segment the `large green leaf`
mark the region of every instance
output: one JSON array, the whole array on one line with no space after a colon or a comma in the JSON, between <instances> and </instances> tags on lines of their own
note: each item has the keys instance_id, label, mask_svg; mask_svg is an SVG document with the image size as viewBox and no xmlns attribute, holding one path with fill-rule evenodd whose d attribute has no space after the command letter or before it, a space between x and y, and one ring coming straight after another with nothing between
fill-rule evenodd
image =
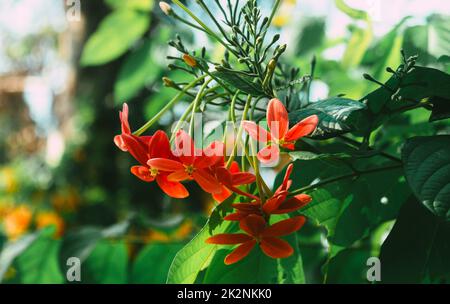
<instances>
[{"instance_id":1,"label":"large green leaf","mask_svg":"<svg viewBox=\"0 0 450 304\"><path fill-rule=\"evenodd\" d=\"M363 103L345 98L338 98L336 97L312 103L306 107L290 113L289 116L291 124L294 124L311 115L318 115L319 119L319 125L311 137L322 139L330 138L352 131L355 125L360 122L362 111L367 108Z\"/></svg>"},{"instance_id":2,"label":"large green leaf","mask_svg":"<svg viewBox=\"0 0 450 304\"><path fill-rule=\"evenodd\" d=\"M159 74L159 65L155 64L152 56L151 47L152 45L151 40L147 40L142 44L136 50L127 57L119 72L118 77L115 83L114 89L115 103L120 104L136 95L145 85L154 81Z\"/></svg>"},{"instance_id":3,"label":"large green leaf","mask_svg":"<svg viewBox=\"0 0 450 304\"><path fill-rule=\"evenodd\" d=\"M450 220L450 135L441 135L443 136L417 137L408 140L405 145L402 152L402 157L404 164L405 174L408 182L417 198L430 210L436 215Z\"/></svg>"},{"instance_id":4,"label":"large green leaf","mask_svg":"<svg viewBox=\"0 0 450 304\"><path fill-rule=\"evenodd\" d=\"M112 238L122 236L127 230L129 226L129 222L127 221L122 222L104 229L96 227L84 227L66 234L63 238L59 255L59 264L61 269L65 269L67 260L72 257L79 258L81 262L84 262L90 255L99 241L105 238Z\"/></svg>"},{"instance_id":5,"label":"large green leaf","mask_svg":"<svg viewBox=\"0 0 450 304\"><path fill-rule=\"evenodd\" d=\"M127 247L124 241L111 241L103 240L99 242L86 260L82 263L81 270L81 279L83 283L108 284L124 284L128 282L128 252Z\"/></svg>"},{"instance_id":6,"label":"large green leaf","mask_svg":"<svg viewBox=\"0 0 450 304\"><path fill-rule=\"evenodd\" d=\"M164 284L167 278L167 274L172 261L178 251L182 249L183 245L181 244L150 244L141 250L139 254L136 258L132 267L130 283L143 284Z\"/></svg>"},{"instance_id":7,"label":"large green leaf","mask_svg":"<svg viewBox=\"0 0 450 304\"><path fill-rule=\"evenodd\" d=\"M441 283L445 282L450 283L450 250L450 223L441 221L430 213L413 197L402 207L395 225L382 246L380 255L381 265L381 277L382 283L409 283L432 282Z\"/></svg>"},{"instance_id":8,"label":"large green leaf","mask_svg":"<svg viewBox=\"0 0 450 304\"><path fill-rule=\"evenodd\" d=\"M299 211L317 224L327 228L329 240L336 245L347 247L365 236L383 222L395 218L401 205L405 202L406 198L410 195L410 191L404 179L402 169L397 169L384 172L375 172L357 177L349 177L319 186L308 192L313 198L312 202ZM341 162L326 162L318 160L298 161L294 162L294 169L291 177L293 181L292 189L300 188L312 184L319 183L324 179L347 175L352 173L348 166ZM275 185L279 185L284 174L282 171L277 177ZM383 167L387 165L374 162L373 166Z\"/></svg>"},{"instance_id":9,"label":"large green leaf","mask_svg":"<svg viewBox=\"0 0 450 304\"><path fill-rule=\"evenodd\" d=\"M24 252L32 244L37 240L41 233L41 231L38 231L31 234L26 235L19 239L14 241L10 241L5 244L2 249L0 256L0 283L3 279L5 274L12 263L14 259Z\"/></svg>"},{"instance_id":10,"label":"large green leaf","mask_svg":"<svg viewBox=\"0 0 450 304\"><path fill-rule=\"evenodd\" d=\"M228 222L224 222L212 231L210 230L209 221L206 224L196 236L182 249L177 253L170 267L167 279L167 283L174 284L191 284L195 282L198 274L208 266L218 250L218 245L205 244L206 239L213 234L224 233L228 231L232 225Z\"/></svg>"},{"instance_id":11,"label":"large green leaf","mask_svg":"<svg viewBox=\"0 0 450 304\"><path fill-rule=\"evenodd\" d=\"M449 56L450 44L450 16L434 14L427 18L427 21L425 25L419 25L408 28L405 32L405 38L404 49L410 54L419 54L419 62L423 62L426 64L436 60L445 55Z\"/></svg>"},{"instance_id":12,"label":"large green leaf","mask_svg":"<svg viewBox=\"0 0 450 304\"><path fill-rule=\"evenodd\" d=\"M224 257L231 251L224 249L222 249L217 252L212 260L210 265L207 269L203 283L210 284L262 284L277 283L277 260L271 258L267 256L256 246L245 259L231 265L224 265Z\"/></svg>"},{"instance_id":13,"label":"large green leaf","mask_svg":"<svg viewBox=\"0 0 450 304\"><path fill-rule=\"evenodd\" d=\"M144 13L139 12L132 10L118 10L107 16L100 24L98 29L91 36L84 47L81 59L81 64L85 66L94 65L101 65L115 59L126 52L133 43L142 36L147 29L149 24L149 15Z\"/></svg>"},{"instance_id":14,"label":"large green leaf","mask_svg":"<svg viewBox=\"0 0 450 304\"><path fill-rule=\"evenodd\" d=\"M419 102L424 98L437 97L445 99L450 99L450 92L448 88L450 84L450 75L436 69L417 66L406 74L402 81L404 81L398 93L398 95L402 97L402 101L396 101L392 99L393 92L386 88L397 88L399 85L399 79L395 74L385 83L386 87L381 87L365 96L361 100L366 102L370 111L374 114L380 114L382 110L387 111L394 111L409 106L413 105ZM384 117L388 115L383 115Z\"/></svg>"},{"instance_id":15,"label":"large green leaf","mask_svg":"<svg viewBox=\"0 0 450 304\"><path fill-rule=\"evenodd\" d=\"M46 229L34 243L28 248L15 260L14 265L18 274L19 281L24 284L56 284L64 282L64 278L58 265L58 253L60 246L60 241L53 239L54 229Z\"/></svg>"},{"instance_id":16,"label":"large green leaf","mask_svg":"<svg viewBox=\"0 0 450 304\"><path fill-rule=\"evenodd\" d=\"M370 249L366 248L350 248L338 252L328 263L327 270L326 283L333 284L356 284L369 283L367 280L366 275L368 268L366 265L367 259L371 257Z\"/></svg>"}]
</instances>

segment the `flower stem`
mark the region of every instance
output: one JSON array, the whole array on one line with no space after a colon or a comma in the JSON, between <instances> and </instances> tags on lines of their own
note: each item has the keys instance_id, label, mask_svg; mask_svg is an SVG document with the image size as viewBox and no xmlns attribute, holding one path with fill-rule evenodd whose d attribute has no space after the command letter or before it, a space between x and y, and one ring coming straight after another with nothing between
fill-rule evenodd
<instances>
[{"instance_id":1,"label":"flower stem","mask_svg":"<svg viewBox=\"0 0 450 304\"><path fill-rule=\"evenodd\" d=\"M198 82L202 81L203 79L207 77L207 75L206 74L199 77L184 87L182 91L177 94L173 99L169 101L165 107L157 114L139 129L132 134L139 137L142 134L147 130L156 122L160 119L163 114L164 114L174 106L190 89L196 86Z\"/></svg>"},{"instance_id":2,"label":"flower stem","mask_svg":"<svg viewBox=\"0 0 450 304\"><path fill-rule=\"evenodd\" d=\"M195 118L195 112L197 111L198 105L204 93L212 79L211 78L207 80L206 80L198 92L195 99L194 98L193 104L190 121L189 133L192 137L193 136L195 125L194 116Z\"/></svg>"},{"instance_id":3,"label":"flower stem","mask_svg":"<svg viewBox=\"0 0 450 304\"><path fill-rule=\"evenodd\" d=\"M362 175L397 169L403 167L402 163L397 165L387 166L385 167L375 168L364 171L355 172L335 177L327 179L324 180L315 184L309 185L298 189L294 191L290 192L290 195L294 196L313 189L316 188L345 179L353 178L354 177L358 177Z\"/></svg>"}]
</instances>

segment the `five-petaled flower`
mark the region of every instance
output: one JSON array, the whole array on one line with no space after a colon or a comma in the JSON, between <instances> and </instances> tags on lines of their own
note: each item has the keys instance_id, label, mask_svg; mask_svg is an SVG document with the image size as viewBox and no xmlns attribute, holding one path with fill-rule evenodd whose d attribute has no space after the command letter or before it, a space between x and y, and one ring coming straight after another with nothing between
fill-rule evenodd
<instances>
[{"instance_id":1,"label":"five-petaled flower","mask_svg":"<svg viewBox=\"0 0 450 304\"><path fill-rule=\"evenodd\" d=\"M175 143L176 142L175 154L178 158L178 160L174 160L165 158L156 158L150 159L147 163L150 167L161 171L169 173L167 180L177 182L188 180L195 180L200 187L205 191L213 194L222 192L222 188L220 184L211 172L210 167L214 166L223 156L223 143L213 142L205 151L197 150L191 137L185 132L185 131L181 130L177 132ZM212 151L222 151L218 153L210 152Z\"/></svg>"},{"instance_id":2,"label":"five-petaled flower","mask_svg":"<svg viewBox=\"0 0 450 304\"><path fill-rule=\"evenodd\" d=\"M228 265L238 262L247 256L257 243L266 255L273 258L286 258L293 254L294 250L287 241L280 238L280 237L288 235L300 229L304 224L306 219L302 216L298 216L278 222L272 225L268 225L263 217L253 214L248 216L240 222L240 228L246 233L228 234L218 234L207 239L206 243L212 244L229 245L238 245L231 253L226 256L224 262Z\"/></svg>"},{"instance_id":3,"label":"five-petaled flower","mask_svg":"<svg viewBox=\"0 0 450 304\"><path fill-rule=\"evenodd\" d=\"M307 117L299 122L289 129L289 122L288 113L284 105L277 99L275 98L269 101L266 118L270 133L265 130L252 121L242 121L243 127L252 138L258 141L266 144L266 146L258 152L258 159L263 163L272 163L278 161L280 152L279 146L290 150L294 149L295 142L299 139L310 134L316 129L318 122L318 116L314 115Z\"/></svg>"}]
</instances>

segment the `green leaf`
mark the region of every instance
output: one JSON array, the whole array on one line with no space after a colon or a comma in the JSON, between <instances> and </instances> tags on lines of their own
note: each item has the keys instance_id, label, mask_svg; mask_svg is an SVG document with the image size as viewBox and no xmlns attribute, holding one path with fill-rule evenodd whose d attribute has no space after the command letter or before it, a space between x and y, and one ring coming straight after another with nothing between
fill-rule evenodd
<instances>
[{"instance_id":1,"label":"green leaf","mask_svg":"<svg viewBox=\"0 0 450 304\"><path fill-rule=\"evenodd\" d=\"M425 64L433 62L443 56L449 55L450 45L450 17L445 15L433 14L427 18L427 21L425 25L414 26L405 30L405 38L404 49L410 54L419 54L419 60Z\"/></svg>"},{"instance_id":2,"label":"green leaf","mask_svg":"<svg viewBox=\"0 0 450 304\"><path fill-rule=\"evenodd\" d=\"M0 256L0 282L1 282L5 274L16 257L23 253L27 248L37 240L41 233L41 231L38 231L31 234L26 235L19 239L15 241L10 241L6 243L2 249Z\"/></svg>"},{"instance_id":3,"label":"green leaf","mask_svg":"<svg viewBox=\"0 0 450 304\"><path fill-rule=\"evenodd\" d=\"M159 74L159 65L155 64L152 56L151 47L151 40L146 40L143 44L138 47L134 52L127 56L127 57L119 72L114 88L115 104L120 104L129 99L132 98L147 84L155 81Z\"/></svg>"},{"instance_id":4,"label":"green leaf","mask_svg":"<svg viewBox=\"0 0 450 304\"><path fill-rule=\"evenodd\" d=\"M450 99L448 99L437 97L432 97L429 101L433 106L432 112L430 117L429 120L431 122L437 121L445 119L450 118Z\"/></svg>"},{"instance_id":5,"label":"green leaf","mask_svg":"<svg viewBox=\"0 0 450 304\"><path fill-rule=\"evenodd\" d=\"M382 246L380 255L381 265L381 275L382 283L411 283L432 282L439 283L450 282L450 244L450 223L441 221L430 213L413 197L402 207L402 208L395 224L392 230Z\"/></svg>"},{"instance_id":6,"label":"green leaf","mask_svg":"<svg viewBox=\"0 0 450 304\"><path fill-rule=\"evenodd\" d=\"M98 243L88 258L82 264L82 268L81 279L83 283L108 284L124 284L128 282L128 254L127 247L124 241L114 242L103 240Z\"/></svg>"},{"instance_id":7,"label":"green leaf","mask_svg":"<svg viewBox=\"0 0 450 304\"><path fill-rule=\"evenodd\" d=\"M326 283L333 284L352 284L369 283L367 280L366 275L368 268L366 265L367 259L371 257L371 251L367 248L356 249L354 248L341 250L328 262L327 271Z\"/></svg>"},{"instance_id":8,"label":"green leaf","mask_svg":"<svg viewBox=\"0 0 450 304\"><path fill-rule=\"evenodd\" d=\"M61 242L53 238L55 229L45 229L38 239L19 256L14 263L21 283L24 284L58 284L64 282L64 278L58 265L58 253Z\"/></svg>"},{"instance_id":9,"label":"green leaf","mask_svg":"<svg viewBox=\"0 0 450 304\"><path fill-rule=\"evenodd\" d=\"M254 83L252 78L248 76L242 75L227 69L222 68L217 65L216 70L213 74L215 76L232 86L241 91L251 95L255 97L264 96L265 94L260 85Z\"/></svg>"},{"instance_id":10,"label":"green leaf","mask_svg":"<svg viewBox=\"0 0 450 304\"><path fill-rule=\"evenodd\" d=\"M167 278L167 274L173 259L178 251L182 249L183 245L181 244L150 244L141 250L136 258L132 267L130 282L133 284L164 284Z\"/></svg>"},{"instance_id":11,"label":"green leaf","mask_svg":"<svg viewBox=\"0 0 450 304\"><path fill-rule=\"evenodd\" d=\"M345 153L331 153L317 154L312 152L304 151L296 151L288 153L293 161L300 160L306 161L309 160L327 160L344 159L351 158L353 157L349 154Z\"/></svg>"},{"instance_id":12,"label":"green leaf","mask_svg":"<svg viewBox=\"0 0 450 304\"><path fill-rule=\"evenodd\" d=\"M205 244L206 239L212 235L212 231L215 234L228 232L231 227L230 222L224 222L218 227L211 231L209 225L209 219L206 224L196 236L182 249L177 253L170 267L167 279L167 283L172 284L191 284L195 282L198 274L208 266L218 250L218 245Z\"/></svg>"},{"instance_id":13,"label":"green leaf","mask_svg":"<svg viewBox=\"0 0 450 304\"><path fill-rule=\"evenodd\" d=\"M112 13L105 18L100 24L98 29L89 38L83 50L81 60L81 64L85 66L96 65L101 65L113 60L125 53L134 42L142 36L147 29L150 21L148 14L138 12L131 10L120 10Z\"/></svg>"},{"instance_id":14,"label":"green leaf","mask_svg":"<svg viewBox=\"0 0 450 304\"><path fill-rule=\"evenodd\" d=\"M129 221L122 222L104 229L96 227L84 227L75 231L72 231L66 234L62 241L59 257L59 264L62 270L66 268L66 263L68 258L73 257L79 258L81 262L84 262L90 255L99 241L105 238L112 238L121 236L126 232L129 226Z\"/></svg>"},{"instance_id":15,"label":"green leaf","mask_svg":"<svg viewBox=\"0 0 450 304\"><path fill-rule=\"evenodd\" d=\"M154 2L153 0L129 0L125 1L121 0L105 0L105 1L111 8L116 9L131 9L140 10L148 12L153 8Z\"/></svg>"},{"instance_id":16,"label":"green leaf","mask_svg":"<svg viewBox=\"0 0 450 304\"><path fill-rule=\"evenodd\" d=\"M323 45L325 38L325 18L319 17L309 17L304 19L302 29L297 39L298 43L296 47L296 52L297 56L304 56L311 53L318 48Z\"/></svg>"},{"instance_id":17,"label":"green leaf","mask_svg":"<svg viewBox=\"0 0 450 304\"><path fill-rule=\"evenodd\" d=\"M305 108L294 111L289 114L290 122L292 125L311 115L318 115L319 119L319 123L317 128L311 136L312 138L323 139L330 138L352 131L354 127L361 119L362 111L367 107L362 103L349 99L336 97L312 103Z\"/></svg>"},{"instance_id":18,"label":"green leaf","mask_svg":"<svg viewBox=\"0 0 450 304\"><path fill-rule=\"evenodd\" d=\"M373 66L371 75L376 79L383 82L388 80L391 74L387 73L385 69L387 67L398 67L401 63L401 52L403 41L403 30L405 22L411 18L408 16L404 18L377 43L366 52L363 62L364 65Z\"/></svg>"},{"instance_id":19,"label":"green leaf","mask_svg":"<svg viewBox=\"0 0 450 304\"><path fill-rule=\"evenodd\" d=\"M204 281L201 283L210 284L264 284L275 283L277 280L277 260L266 256L256 245L255 247L246 258L232 265L225 265L224 260L225 256L230 253L230 250L222 249L216 253L205 275Z\"/></svg>"},{"instance_id":20,"label":"green leaf","mask_svg":"<svg viewBox=\"0 0 450 304\"><path fill-rule=\"evenodd\" d=\"M441 136L417 137L407 140L402 152L402 157L406 178L412 190L418 199L430 210L436 215L450 220L450 135L443 135Z\"/></svg>"},{"instance_id":21,"label":"green leaf","mask_svg":"<svg viewBox=\"0 0 450 304\"><path fill-rule=\"evenodd\" d=\"M305 284L305 273L304 273L302 256L300 252L297 235L295 233L285 237L285 238L294 249L294 254L289 257L281 259L277 259L278 283L281 284Z\"/></svg>"},{"instance_id":22,"label":"green leaf","mask_svg":"<svg viewBox=\"0 0 450 304\"><path fill-rule=\"evenodd\" d=\"M361 100L366 102L370 111L375 114L380 114L382 110L388 110L392 111L416 104L425 98L438 97L446 99L450 99L450 92L448 88L450 84L450 75L436 69L417 66L407 74L403 79L403 84L398 93L402 98L401 102L392 100L391 96L395 93L383 87L381 87L365 96ZM389 88L397 88L399 84L399 79L395 74L384 84ZM379 120L378 124L382 122ZM383 115L385 118L387 115Z\"/></svg>"},{"instance_id":23,"label":"green leaf","mask_svg":"<svg viewBox=\"0 0 450 304\"><path fill-rule=\"evenodd\" d=\"M336 245L347 247L364 237L371 231L377 228L381 223L395 218L398 213L400 206L404 203L410 192L409 188L404 179L402 170L399 168L394 170L365 174L356 179L350 177L320 186L308 192L312 197L313 201L299 211L308 217L312 222L325 227L328 232L328 238ZM293 182L292 189L296 189L320 182L324 179L353 174L348 166L338 162L331 163L318 160L296 161L291 177ZM275 185L279 185L285 172L281 172L277 177ZM385 164L379 164L381 168Z\"/></svg>"}]
</instances>

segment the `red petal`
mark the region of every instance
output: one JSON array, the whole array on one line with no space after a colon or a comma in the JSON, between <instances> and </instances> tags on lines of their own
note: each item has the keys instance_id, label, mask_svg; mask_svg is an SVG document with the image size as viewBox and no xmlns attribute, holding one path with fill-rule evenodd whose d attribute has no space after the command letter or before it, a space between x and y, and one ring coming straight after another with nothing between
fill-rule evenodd
<instances>
[{"instance_id":1,"label":"red petal","mask_svg":"<svg viewBox=\"0 0 450 304\"><path fill-rule=\"evenodd\" d=\"M241 185L250 184L254 182L255 182L256 178L253 174L245 172L240 172L242 173L235 173L231 175L232 183L232 184L236 186Z\"/></svg>"},{"instance_id":2,"label":"red petal","mask_svg":"<svg viewBox=\"0 0 450 304\"><path fill-rule=\"evenodd\" d=\"M285 135L289 127L288 113L285 107L278 99L275 98L269 101L267 112L267 122L272 136L277 139L284 138Z\"/></svg>"},{"instance_id":3,"label":"red petal","mask_svg":"<svg viewBox=\"0 0 450 304\"><path fill-rule=\"evenodd\" d=\"M293 249L288 242L278 238L268 237L264 237L261 242L260 246L263 252L268 256L274 258L284 258L288 257L293 254L294 250Z\"/></svg>"},{"instance_id":4,"label":"red petal","mask_svg":"<svg viewBox=\"0 0 450 304\"><path fill-rule=\"evenodd\" d=\"M248 213L239 212L235 212L235 213L230 214L224 217L224 220L229 221L240 221L249 215Z\"/></svg>"},{"instance_id":5,"label":"red petal","mask_svg":"<svg viewBox=\"0 0 450 304\"><path fill-rule=\"evenodd\" d=\"M189 193L186 189L181 183L168 181L167 177L164 175L158 174L156 178L156 181L161 189L169 196L175 198L179 198L179 199L188 197Z\"/></svg>"},{"instance_id":6,"label":"red petal","mask_svg":"<svg viewBox=\"0 0 450 304\"><path fill-rule=\"evenodd\" d=\"M191 180L193 178L184 170L180 170L173 172L168 175L168 180L172 182L179 182L187 180Z\"/></svg>"},{"instance_id":7,"label":"red petal","mask_svg":"<svg viewBox=\"0 0 450 304\"><path fill-rule=\"evenodd\" d=\"M128 106L125 102L123 105L123 107L121 112L119 112L119 116L121 123L121 129L123 134L131 134L131 131L128 120L129 112Z\"/></svg>"},{"instance_id":8,"label":"red petal","mask_svg":"<svg viewBox=\"0 0 450 304\"><path fill-rule=\"evenodd\" d=\"M203 190L209 193L220 193L222 189L221 188L221 184L217 181L215 177L210 174L205 170L201 169L198 169L193 172L192 176L194 179Z\"/></svg>"},{"instance_id":9,"label":"red petal","mask_svg":"<svg viewBox=\"0 0 450 304\"><path fill-rule=\"evenodd\" d=\"M122 135L118 135L114 137L114 142L119 149L125 152L129 151L128 150L126 145L122 137Z\"/></svg>"},{"instance_id":10,"label":"red petal","mask_svg":"<svg viewBox=\"0 0 450 304\"><path fill-rule=\"evenodd\" d=\"M270 134L265 130L252 121L242 121L242 125L243 127L252 138L256 140L265 143L272 139L271 138Z\"/></svg>"},{"instance_id":11,"label":"red petal","mask_svg":"<svg viewBox=\"0 0 450 304\"><path fill-rule=\"evenodd\" d=\"M266 226L266 222L265 222L264 218L258 215L251 214L245 218L241 221L240 222L240 228L247 233L255 237L259 237L264 230Z\"/></svg>"},{"instance_id":12,"label":"red petal","mask_svg":"<svg viewBox=\"0 0 450 304\"><path fill-rule=\"evenodd\" d=\"M147 153L148 149L142 142L139 142L135 136L126 134L122 134L122 138L127 148L129 153L140 163L145 166L149 158Z\"/></svg>"},{"instance_id":13,"label":"red petal","mask_svg":"<svg viewBox=\"0 0 450 304\"><path fill-rule=\"evenodd\" d=\"M183 164L193 164L195 159L195 146L194 142L188 133L187 133L183 130L179 130L176 135L175 140L175 155L179 157Z\"/></svg>"},{"instance_id":14,"label":"red petal","mask_svg":"<svg viewBox=\"0 0 450 304\"><path fill-rule=\"evenodd\" d=\"M207 157L208 161L205 167L212 166L214 166L224 161L224 155L225 145L222 143L217 141L213 141L208 147L204 149L203 153L206 159Z\"/></svg>"},{"instance_id":15,"label":"red petal","mask_svg":"<svg viewBox=\"0 0 450 304\"><path fill-rule=\"evenodd\" d=\"M290 199L286 200L282 203L275 209L277 210L272 211L271 214L283 214L292 212L297 210L307 205L313 199L308 195L304 194L300 194Z\"/></svg>"},{"instance_id":16,"label":"red petal","mask_svg":"<svg viewBox=\"0 0 450 304\"><path fill-rule=\"evenodd\" d=\"M289 164L286 170L282 185L281 190L288 190L290 186L289 180L290 176L292 173L293 167L293 163Z\"/></svg>"},{"instance_id":17,"label":"red petal","mask_svg":"<svg viewBox=\"0 0 450 304\"><path fill-rule=\"evenodd\" d=\"M278 162L280 153L279 147L276 145L269 145L271 146L267 146L258 152L257 157L262 163L267 164L273 164L277 162Z\"/></svg>"},{"instance_id":18,"label":"red petal","mask_svg":"<svg viewBox=\"0 0 450 304\"><path fill-rule=\"evenodd\" d=\"M227 189L226 187L222 186L222 189L220 193L217 193L212 195L214 199L215 200L220 203L221 203L231 196L232 192Z\"/></svg>"},{"instance_id":19,"label":"red petal","mask_svg":"<svg viewBox=\"0 0 450 304\"><path fill-rule=\"evenodd\" d=\"M296 141L297 140L302 137L306 136L312 133L316 128L319 121L318 117L317 115L313 115L306 118L299 122L295 125L287 132L285 137L285 141L292 142Z\"/></svg>"},{"instance_id":20,"label":"red petal","mask_svg":"<svg viewBox=\"0 0 450 304\"><path fill-rule=\"evenodd\" d=\"M232 173L239 173L240 171L240 169L238 163L235 161L233 161L230 166L229 171Z\"/></svg>"},{"instance_id":21,"label":"red petal","mask_svg":"<svg viewBox=\"0 0 450 304\"><path fill-rule=\"evenodd\" d=\"M131 173L138 177L140 179L146 182L152 182L155 178L156 177L152 176L150 172L148 167L142 166L133 166L131 169Z\"/></svg>"},{"instance_id":22,"label":"red petal","mask_svg":"<svg viewBox=\"0 0 450 304\"><path fill-rule=\"evenodd\" d=\"M226 265L230 265L239 261L246 257L254 247L256 244L256 240L252 240L247 242L240 245L236 248L229 254L225 258L224 262Z\"/></svg>"},{"instance_id":23,"label":"red petal","mask_svg":"<svg viewBox=\"0 0 450 304\"><path fill-rule=\"evenodd\" d=\"M171 152L169 139L166 133L160 130L158 130L153 136L149 144L149 154L151 158L169 158L173 157Z\"/></svg>"},{"instance_id":24,"label":"red petal","mask_svg":"<svg viewBox=\"0 0 450 304\"><path fill-rule=\"evenodd\" d=\"M208 244L231 245L229 244L240 244L253 240L253 238L246 234L240 233L238 234L218 234L208 238L205 242Z\"/></svg>"},{"instance_id":25,"label":"red petal","mask_svg":"<svg viewBox=\"0 0 450 304\"><path fill-rule=\"evenodd\" d=\"M304 224L306 220L306 218L302 216L295 216L297 217L290 218L276 223L264 229L262 233L263 238L264 237L279 237L288 235L300 229Z\"/></svg>"},{"instance_id":26,"label":"red petal","mask_svg":"<svg viewBox=\"0 0 450 304\"><path fill-rule=\"evenodd\" d=\"M151 159L146 163L152 168L154 168L158 170L169 172L181 171L182 170L184 171L185 169L182 163L172 160L164 158L153 158L155 159Z\"/></svg>"},{"instance_id":27,"label":"red petal","mask_svg":"<svg viewBox=\"0 0 450 304\"><path fill-rule=\"evenodd\" d=\"M217 178L218 178L220 182L221 182L225 185L229 186L233 185L232 182L232 176L228 170L224 167L217 167L215 170Z\"/></svg>"},{"instance_id":28,"label":"red petal","mask_svg":"<svg viewBox=\"0 0 450 304\"><path fill-rule=\"evenodd\" d=\"M232 204L232 207L240 211L246 212L249 213L260 213L260 208L261 206L259 202L253 202L251 203L238 203Z\"/></svg>"},{"instance_id":29,"label":"red petal","mask_svg":"<svg viewBox=\"0 0 450 304\"><path fill-rule=\"evenodd\" d=\"M280 193L282 194L277 194L272 197L266 201L266 202L263 206L263 210L265 214L269 215L274 213L279 207L282 201L285 200L287 193L285 192Z\"/></svg>"}]
</instances>

